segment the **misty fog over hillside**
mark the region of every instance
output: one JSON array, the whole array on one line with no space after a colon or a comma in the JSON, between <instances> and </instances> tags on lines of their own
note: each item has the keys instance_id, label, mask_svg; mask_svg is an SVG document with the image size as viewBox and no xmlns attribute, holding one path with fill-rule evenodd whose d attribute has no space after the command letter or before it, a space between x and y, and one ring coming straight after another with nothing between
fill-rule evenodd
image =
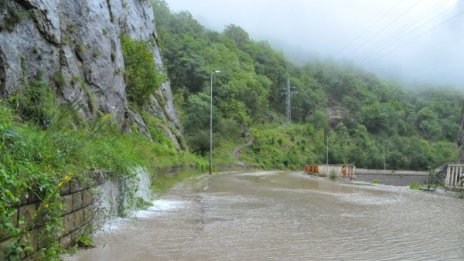
<instances>
[{"instance_id":1,"label":"misty fog over hillside","mask_svg":"<svg viewBox=\"0 0 464 261\"><path fill-rule=\"evenodd\" d=\"M464 0L382 0L378 1L358 0L339 0L323 1L291 0L287 1L267 0L247 1L243 0L225 1L201 0L197 1L177 0L166 1L174 11L187 10L207 27L221 32L227 24L236 24L249 32L251 37L257 40L265 40L278 49L282 50L288 57L298 63L310 62L316 59L331 59L344 63L350 63L381 75L385 78L404 81L412 85L424 84L443 85L451 85L458 88L464 88L464 75L461 71L464 66L464 53L461 48L464 44Z\"/></svg>"}]
</instances>

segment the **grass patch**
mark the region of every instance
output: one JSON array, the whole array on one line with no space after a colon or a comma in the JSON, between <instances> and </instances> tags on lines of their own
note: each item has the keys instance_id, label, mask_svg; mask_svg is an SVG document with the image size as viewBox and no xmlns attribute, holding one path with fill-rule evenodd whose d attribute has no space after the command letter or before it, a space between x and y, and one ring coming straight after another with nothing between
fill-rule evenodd
<instances>
[{"instance_id":1,"label":"grass patch","mask_svg":"<svg viewBox=\"0 0 464 261\"><path fill-rule=\"evenodd\" d=\"M457 198L462 199L464 199L464 190L461 190L457 192Z\"/></svg>"},{"instance_id":2,"label":"grass patch","mask_svg":"<svg viewBox=\"0 0 464 261\"><path fill-rule=\"evenodd\" d=\"M411 183L410 185L409 183L409 188L413 190L420 190L422 187L422 185L417 183Z\"/></svg>"},{"instance_id":3,"label":"grass patch","mask_svg":"<svg viewBox=\"0 0 464 261\"><path fill-rule=\"evenodd\" d=\"M213 166L216 165L228 165L233 164L236 162L234 157L233 154L233 150L242 143L238 141L226 140L220 140L219 142L219 146L214 148L213 149ZM209 155L208 152L207 155Z\"/></svg>"},{"instance_id":4,"label":"grass patch","mask_svg":"<svg viewBox=\"0 0 464 261\"><path fill-rule=\"evenodd\" d=\"M173 174L159 175L154 178L153 179L152 184L152 188L158 196L165 193L174 186L178 183L186 179L191 178L197 176L201 172L195 171L185 171L175 174Z\"/></svg>"},{"instance_id":5,"label":"grass patch","mask_svg":"<svg viewBox=\"0 0 464 261\"><path fill-rule=\"evenodd\" d=\"M89 236L84 234L80 236L77 241L77 245L81 248L94 248L95 246L95 245L92 238Z\"/></svg>"}]
</instances>

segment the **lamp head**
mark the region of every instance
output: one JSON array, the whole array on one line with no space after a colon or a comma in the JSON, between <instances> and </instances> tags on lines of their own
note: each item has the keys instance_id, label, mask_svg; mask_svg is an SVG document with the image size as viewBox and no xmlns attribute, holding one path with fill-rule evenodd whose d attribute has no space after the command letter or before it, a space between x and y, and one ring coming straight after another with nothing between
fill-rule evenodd
<instances>
[{"instance_id":1,"label":"lamp head","mask_svg":"<svg viewBox=\"0 0 464 261\"><path fill-rule=\"evenodd\" d=\"M221 73L221 71L217 70L215 70L214 73Z\"/></svg>"}]
</instances>

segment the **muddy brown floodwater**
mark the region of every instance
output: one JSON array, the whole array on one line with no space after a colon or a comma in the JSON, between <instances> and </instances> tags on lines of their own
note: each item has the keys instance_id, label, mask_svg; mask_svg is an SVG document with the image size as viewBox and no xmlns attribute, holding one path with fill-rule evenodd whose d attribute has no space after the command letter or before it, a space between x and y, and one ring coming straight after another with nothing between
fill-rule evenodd
<instances>
[{"instance_id":1,"label":"muddy brown floodwater","mask_svg":"<svg viewBox=\"0 0 464 261\"><path fill-rule=\"evenodd\" d=\"M442 260L464 260L464 201L442 194L413 191L404 187L374 186L345 184L294 172L262 172L258 173L228 174L186 181L175 188L152 208L139 214L139 218L121 224L116 228L96 235L97 248L81 251L76 255L64 259L69 260L230 260Z\"/></svg>"}]
</instances>

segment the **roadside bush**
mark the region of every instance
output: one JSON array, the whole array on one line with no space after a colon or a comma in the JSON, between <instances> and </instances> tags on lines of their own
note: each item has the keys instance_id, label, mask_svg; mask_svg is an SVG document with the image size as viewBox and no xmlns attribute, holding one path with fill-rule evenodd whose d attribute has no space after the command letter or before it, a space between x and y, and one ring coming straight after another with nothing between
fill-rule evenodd
<instances>
[{"instance_id":1,"label":"roadside bush","mask_svg":"<svg viewBox=\"0 0 464 261\"><path fill-rule=\"evenodd\" d=\"M163 81L163 75L157 70L154 59L154 56L151 50L150 43L147 41L139 41L131 39L127 36L123 36L121 40L125 66L125 73L127 85L127 96L130 101L135 103L138 105L143 105L148 101L151 94L160 86Z\"/></svg>"}]
</instances>

